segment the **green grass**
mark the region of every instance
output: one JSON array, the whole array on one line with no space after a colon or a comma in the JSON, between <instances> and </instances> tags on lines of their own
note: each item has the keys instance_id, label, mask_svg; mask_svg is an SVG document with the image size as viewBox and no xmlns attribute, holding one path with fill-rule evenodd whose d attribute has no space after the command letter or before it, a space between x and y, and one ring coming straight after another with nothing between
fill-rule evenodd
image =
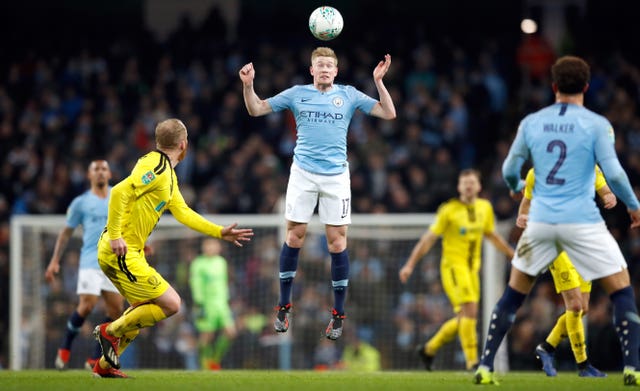
<instances>
[{"instance_id":1,"label":"green grass","mask_svg":"<svg viewBox=\"0 0 640 391\"><path fill-rule=\"evenodd\" d=\"M424 372L413 371L401 372L386 371L373 373L362 373L335 371L324 372L302 371L265 371L241 370L212 372L165 370L137 370L125 371L132 379L107 379L93 378L88 371L73 370L61 372L53 370L26 370L24 371L0 371L0 390L41 391L63 390L118 391L160 391L164 390L191 391L225 390L276 391L359 391L388 390L398 391L419 390L423 391L484 389L495 386L477 386L472 383L472 374L467 372L446 371ZM500 383L496 391L513 390L523 391L532 390L545 390L549 391L564 390L578 391L623 389L622 373L609 373L609 377L602 379L591 379L579 378L575 372L560 373L556 378L548 378L541 372L511 372L497 376Z\"/></svg>"}]
</instances>

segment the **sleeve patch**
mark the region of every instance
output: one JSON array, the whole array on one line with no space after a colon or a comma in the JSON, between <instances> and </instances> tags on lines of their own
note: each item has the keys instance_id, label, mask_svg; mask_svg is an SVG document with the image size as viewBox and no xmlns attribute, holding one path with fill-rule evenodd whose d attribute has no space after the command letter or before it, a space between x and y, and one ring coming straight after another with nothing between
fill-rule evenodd
<instances>
[{"instance_id":1,"label":"sleeve patch","mask_svg":"<svg viewBox=\"0 0 640 391\"><path fill-rule=\"evenodd\" d=\"M613 144L614 142L615 144L615 133L613 127L610 126L608 129L608 135Z\"/></svg>"},{"instance_id":2,"label":"sleeve patch","mask_svg":"<svg viewBox=\"0 0 640 391\"><path fill-rule=\"evenodd\" d=\"M148 171L143 175L141 179L142 183L146 185L152 182L156 178L155 174L151 171Z\"/></svg>"}]
</instances>

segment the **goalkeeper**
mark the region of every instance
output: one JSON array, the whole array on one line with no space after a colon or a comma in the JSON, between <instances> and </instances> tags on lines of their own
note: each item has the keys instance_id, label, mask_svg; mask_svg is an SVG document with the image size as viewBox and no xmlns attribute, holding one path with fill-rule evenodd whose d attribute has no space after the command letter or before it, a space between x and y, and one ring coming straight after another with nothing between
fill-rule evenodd
<instances>
[{"instance_id":1,"label":"goalkeeper","mask_svg":"<svg viewBox=\"0 0 640 391\"><path fill-rule=\"evenodd\" d=\"M217 239L208 238L202 242L202 254L196 257L191 264L189 280L194 304L193 311L195 326L199 334L198 343L201 366L204 369L217 370L221 368L221 362L224 355L228 350L231 342L236 337L236 330L229 302L228 276L226 259L221 255L221 244ZM215 335L219 330L221 333L212 345Z\"/></svg>"}]
</instances>

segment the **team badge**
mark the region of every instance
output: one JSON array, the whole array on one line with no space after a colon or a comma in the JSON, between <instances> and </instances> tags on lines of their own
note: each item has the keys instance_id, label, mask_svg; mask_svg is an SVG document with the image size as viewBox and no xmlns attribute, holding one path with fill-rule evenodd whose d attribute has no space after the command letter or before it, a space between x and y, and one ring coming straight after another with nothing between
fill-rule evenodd
<instances>
[{"instance_id":1,"label":"team badge","mask_svg":"<svg viewBox=\"0 0 640 391\"><path fill-rule=\"evenodd\" d=\"M158 287L160 284L160 282L156 276L152 276L148 278L147 282L154 288Z\"/></svg>"},{"instance_id":2,"label":"team badge","mask_svg":"<svg viewBox=\"0 0 640 391\"><path fill-rule=\"evenodd\" d=\"M343 99L340 97L335 97L332 101L333 105L336 107L342 107L344 103Z\"/></svg>"},{"instance_id":3,"label":"team badge","mask_svg":"<svg viewBox=\"0 0 640 391\"><path fill-rule=\"evenodd\" d=\"M156 179L155 174L151 171L149 171L143 175L141 179L143 184L147 185L148 184L154 180Z\"/></svg>"}]
</instances>

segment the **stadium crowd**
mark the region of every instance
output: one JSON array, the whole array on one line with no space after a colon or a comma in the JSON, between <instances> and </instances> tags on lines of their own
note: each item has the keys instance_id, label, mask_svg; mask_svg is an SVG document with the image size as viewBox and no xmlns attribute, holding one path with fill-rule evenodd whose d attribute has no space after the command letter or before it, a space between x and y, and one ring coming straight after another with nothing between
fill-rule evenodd
<instances>
[{"instance_id":1,"label":"stadium crowd","mask_svg":"<svg viewBox=\"0 0 640 391\"><path fill-rule=\"evenodd\" d=\"M202 26L194 26L186 19L166 41L159 42L144 32L134 32L138 38L115 39L107 45L75 47L56 53L38 48L16 51L0 68L0 335L8 335L9 227L11 216L22 214L63 214L71 199L86 189L85 172L88 160L103 156L111 166L114 184L127 175L138 156L154 148L154 124L168 117L182 118L189 130L190 154L176 169L187 203L201 214L241 214L274 213L284 192L295 139L294 119L286 112L257 119L246 116L237 73L240 66L250 60L259 65L259 90L267 96L292 84L307 83L310 52L319 42L293 40L288 42L264 39L243 44L222 39L210 43L203 37L224 36L224 20L214 11ZM386 81L399 113L396 121L379 121L363 115L355 116L348 137L354 213L433 213L441 202L455 196L458 171L474 166L483 172L483 196L491 200L499 220L514 220L517 209L503 182L500 168L520 118L553 100L548 75L532 72L531 58L516 55L518 43L507 45L498 38L460 42L445 39L437 41L415 34L386 46L367 40L351 48L338 41L326 44L335 48L340 61L337 82L347 82L376 97L370 70L388 50L394 59ZM390 321L368 303L386 303L383 312L393 320L395 335L376 336L395 339L399 349L411 352L416 342L426 339L450 313L438 282L436 262L423 262L425 270L403 295L397 282L387 282L388 292L377 289L382 280L395 280L401 259L395 264L368 255L366 246L351 246L352 280L360 283L347 300L358 304L361 327L359 335L375 346L376 322ZM593 70L586 106L610 119L616 131L616 149L633 185L640 193L640 68L617 53L598 56L585 53ZM544 276L520 314L510 339L510 367L529 370L538 367L533 352L564 308L549 279ZM264 289L264 302L235 304L245 332L238 338L259 339L264 327L269 328L277 295L273 288L277 267L230 264L232 275L246 275L249 266L256 268L256 289ZM589 357L595 366L604 370L617 368L618 346L607 315L609 300L595 289L588 319ZM640 233L630 231L623 204L610 211L603 211L607 224L625 252L634 282L640 281ZM294 299L300 309L295 320L302 329L306 316L313 317L328 307L312 284L302 284ZM315 330L297 334L308 339L305 352L318 359L297 361L306 367L335 364L337 357L331 346L315 346ZM61 323L69 310L62 307L76 291L72 277L48 297L51 322ZM184 358L194 353L192 335L181 326L188 314L173 320L180 344ZM393 362L383 361L384 368L415 366L414 356L405 355ZM7 367L8 337L0 341L0 367ZM559 349L558 361L572 368L571 350ZM181 293L187 292L178 267L171 273ZM271 366L276 361L272 360L233 365ZM241 279L231 279L233 293L240 291ZM509 240L514 244L519 233L515 227ZM373 294L384 295L380 300L363 300ZM314 262L305 260L304 268L314 267ZM175 365L187 365L193 357ZM186 248L185 261L192 255Z\"/></svg>"}]
</instances>

